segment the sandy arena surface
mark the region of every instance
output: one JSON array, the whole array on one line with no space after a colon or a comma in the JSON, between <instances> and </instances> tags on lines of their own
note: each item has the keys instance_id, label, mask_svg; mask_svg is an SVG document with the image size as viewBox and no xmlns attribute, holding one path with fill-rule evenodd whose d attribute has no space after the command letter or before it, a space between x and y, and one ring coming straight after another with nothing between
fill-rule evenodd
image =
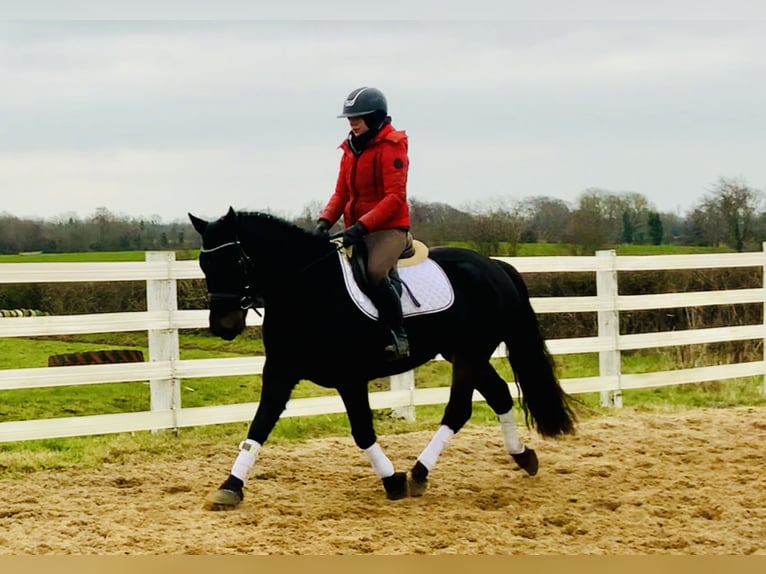
<instances>
[{"instance_id":1,"label":"sandy arena surface","mask_svg":"<svg viewBox=\"0 0 766 574\"><path fill-rule=\"evenodd\" d=\"M504 452L498 428L469 426L454 438L432 472L429 489L423 497L388 502L378 481L350 438L317 439L300 445L266 445L247 488L244 503L227 513L202 510L203 498L223 480L236 454L236 444L199 448L176 460L147 455L89 472L74 470L35 473L22 480L0 476L0 554L155 554L556 554L766 554L766 407L692 411L669 415L624 409L610 417L583 421L576 436L546 441L524 429L521 436L539 454L540 472L535 478L524 475ZM380 436L380 443L399 470L408 470L432 433Z\"/></svg>"}]
</instances>

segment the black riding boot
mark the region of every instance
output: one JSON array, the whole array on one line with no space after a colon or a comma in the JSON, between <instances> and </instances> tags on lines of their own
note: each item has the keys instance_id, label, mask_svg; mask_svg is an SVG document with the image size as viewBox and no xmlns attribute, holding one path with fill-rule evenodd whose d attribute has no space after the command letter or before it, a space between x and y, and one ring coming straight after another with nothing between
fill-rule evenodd
<instances>
[{"instance_id":1,"label":"black riding boot","mask_svg":"<svg viewBox=\"0 0 766 574\"><path fill-rule=\"evenodd\" d=\"M403 315L400 297L390 280L386 278L370 290L372 299L379 313L380 321L391 331L392 341L384 349L387 360L395 360L409 357L409 342L403 324Z\"/></svg>"}]
</instances>

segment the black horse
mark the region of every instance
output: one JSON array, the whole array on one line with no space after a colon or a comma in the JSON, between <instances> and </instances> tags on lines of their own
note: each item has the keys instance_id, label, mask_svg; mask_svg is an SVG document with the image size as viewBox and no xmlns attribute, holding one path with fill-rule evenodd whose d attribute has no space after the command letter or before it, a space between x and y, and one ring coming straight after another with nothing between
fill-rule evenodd
<instances>
[{"instance_id":1,"label":"black horse","mask_svg":"<svg viewBox=\"0 0 766 574\"><path fill-rule=\"evenodd\" d=\"M247 311L256 299L262 300L265 312L262 330L266 358L262 374L262 390L257 411L227 479L206 499L208 509L232 509L243 500L243 488L260 450L282 413L294 387L303 379L337 390L345 406L353 438L381 480L389 500L424 493L428 474L448 441L471 419L473 389L480 393L499 418L506 449L519 466L534 476L538 467L537 455L518 440L509 387L493 368L489 358L502 342L523 397L523 407L528 422L542 436L553 437L574 432L575 416L559 383L521 275L510 265L461 248L430 248L430 264L442 270L454 297L439 311L407 315L404 323L410 339L411 356L396 362L387 362L382 351L388 339L380 324L352 300L336 242L269 214L236 212L231 208L223 218L209 222L188 214L202 241L199 261L205 276L209 298L211 333L230 341L244 330ZM408 371L441 355L452 364L451 390L440 427L409 473L397 472L377 443L368 395L368 380ZM416 301L421 294L417 285L405 285L404 296Z\"/></svg>"}]
</instances>

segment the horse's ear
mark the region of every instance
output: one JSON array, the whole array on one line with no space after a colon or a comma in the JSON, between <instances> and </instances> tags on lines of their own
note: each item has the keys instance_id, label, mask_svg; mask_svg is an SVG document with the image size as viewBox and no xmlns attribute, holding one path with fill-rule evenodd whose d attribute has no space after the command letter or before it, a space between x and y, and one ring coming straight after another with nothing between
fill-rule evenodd
<instances>
[{"instance_id":1,"label":"horse's ear","mask_svg":"<svg viewBox=\"0 0 766 574\"><path fill-rule=\"evenodd\" d=\"M236 213L232 206L230 206L229 209L226 214L225 219L227 220L231 220L236 219Z\"/></svg>"},{"instance_id":2,"label":"horse's ear","mask_svg":"<svg viewBox=\"0 0 766 574\"><path fill-rule=\"evenodd\" d=\"M204 234L208 224L208 222L195 216L190 213L188 213L189 218L194 228L200 235Z\"/></svg>"}]
</instances>

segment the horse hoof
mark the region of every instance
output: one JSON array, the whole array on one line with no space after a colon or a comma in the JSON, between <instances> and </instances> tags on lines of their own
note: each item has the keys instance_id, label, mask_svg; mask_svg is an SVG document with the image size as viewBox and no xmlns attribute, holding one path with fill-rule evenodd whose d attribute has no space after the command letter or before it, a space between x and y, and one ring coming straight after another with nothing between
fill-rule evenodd
<instances>
[{"instance_id":1,"label":"horse hoof","mask_svg":"<svg viewBox=\"0 0 766 574\"><path fill-rule=\"evenodd\" d=\"M215 511L230 510L234 508L243 500L243 496L239 493L228 489L219 489L212 492L206 497L204 507L207 510Z\"/></svg>"},{"instance_id":2,"label":"horse hoof","mask_svg":"<svg viewBox=\"0 0 766 574\"><path fill-rule=\"evenodd\" d=\"M419 497L423 495L427 489L428 484L427 479L421 481L417 480L413 477L409 477L408 482L409 494L413 497Z\"/></svg>"},{"instance_id":3,"label":"horse hoof","mask_svg":"<svg viewBox=\"0 0 766 574\"><path fill-rule=\"evenodd\" d=\"M526 471L528 475L533 476L537 474L538 470L538 460L535 451L532 449L526 448L523 452L516 454L511 454L514 460L522 469Z\"/></svg>"},{"instance_id":4,"label":"horse hoof","mask_svg":"<svg viewBox=\"0 0 766 574\"><path fill-rule=\"evenodd\" d=\"M408 484L410 495L414 497L418 497L423 495L427 488L427 478L429 470L418 460L411 470L408 480Z\"/></svg>"},{"instance_id":5,"label":"horse hoof","mask_svg":"<svg viewBox=\"0 0 766 574\"><path fill-rule=\"evenodd\" d=\"M383 484L385 489L387 498L390 500L398 500L407 497L407 477L405 473L401 472L396 472L392 475L382 479Z\"/></svg>"}]
</instances>

